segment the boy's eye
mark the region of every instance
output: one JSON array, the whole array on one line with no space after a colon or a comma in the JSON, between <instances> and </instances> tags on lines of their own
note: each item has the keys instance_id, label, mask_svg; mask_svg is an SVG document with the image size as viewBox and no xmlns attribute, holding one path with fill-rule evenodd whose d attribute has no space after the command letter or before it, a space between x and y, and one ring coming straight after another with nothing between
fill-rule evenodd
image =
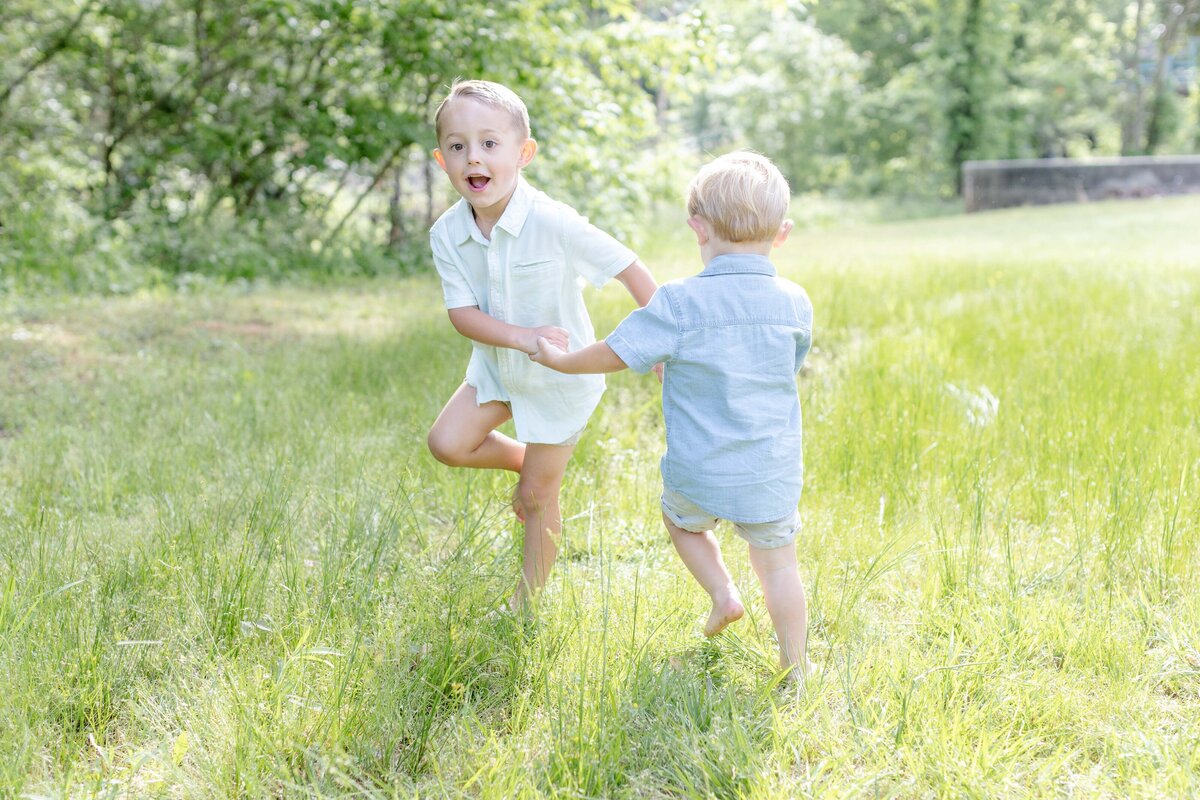
<instances>
[{"instance_id":1,"label":"boy's eye","mask_svg":"<svg viewBox=\"0 0 1200 800\"><path fill-rule=\"evenodd\" d=\"M486 140L484 143L485 147L489 148L494 148L498 143L494 140Z\"/></svg>"},{"instance_id":2,"label":"boy's eye","mask_svg":"<svg viewBox=\"0 0 1200 800\"><path fill-rule=\"evenodd\" d=\"M462 150L464 146L459 143L455 143L450 146L451 150L456 152Z\"/></svg>"}]
</instances>

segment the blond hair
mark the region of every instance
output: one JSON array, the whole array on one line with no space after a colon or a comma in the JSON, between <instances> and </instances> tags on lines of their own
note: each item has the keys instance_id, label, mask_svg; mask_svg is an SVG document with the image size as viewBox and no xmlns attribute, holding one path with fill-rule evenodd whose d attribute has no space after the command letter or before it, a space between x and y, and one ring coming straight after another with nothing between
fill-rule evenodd
<instances>
[{"instance_id":1,"label":"blond hair","mask_svg":"<svg viewBox=\"0 0 1200 800\"><path fill-rule=\"evenodd\" d=\"M452 101L460 99L471 99L484 104L495 107L509 114L516 125L518 131L526 138L530 137L531 131L528 111L524 103L516 93L501 84L489 81L479 80L456 81L452 85L447 95L439 105L435 113L435 127L437 138L441 138L441 120L444 110Z\"/></svg>"},{"instance_id":2,"label":"blond hair","mask_svg":"<svg viewBox=\"0 0 1200 800\"><path fill-rule=\"evenodd\" d=\"M718 157L703 167L692 180L687 191L687 209L689 216L699 217L711 224L714 234L724 241L735 243L772 241L776 236L788 212L790 193L788 184L776 166L766 157L750 151L738 151Z\"/></svg>"}]
</instances>

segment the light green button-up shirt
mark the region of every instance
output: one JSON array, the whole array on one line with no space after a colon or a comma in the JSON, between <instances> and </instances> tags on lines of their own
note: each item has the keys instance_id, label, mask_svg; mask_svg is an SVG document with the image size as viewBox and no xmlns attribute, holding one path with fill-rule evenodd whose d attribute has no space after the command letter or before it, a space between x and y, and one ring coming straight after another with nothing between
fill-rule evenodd
<instances>
[{"instance_id":1,"label":"light green button-up shirt","mask_svg":"<svg viewBox=\"0 0 1200 800\"><path fill-rule=\"evenodd\" d=\"M503 214L494 227L490 242L480 232L468 203L461 199L443 214L429 231L435 265L442 280L446 309L473 306L500 320L527 328L553 324L569 331L571 351L595 342L594 330L582 297L582 279L599 287L634 262L635 254L566 205L553 200L521 179ZM476 389L478 403L498 400L510 403L518 439L524 442L558 444L582 430L606 387L602 375L564 375L530 361L524 352L474 342L465 380Z\"/></svg>"}]
</instances>

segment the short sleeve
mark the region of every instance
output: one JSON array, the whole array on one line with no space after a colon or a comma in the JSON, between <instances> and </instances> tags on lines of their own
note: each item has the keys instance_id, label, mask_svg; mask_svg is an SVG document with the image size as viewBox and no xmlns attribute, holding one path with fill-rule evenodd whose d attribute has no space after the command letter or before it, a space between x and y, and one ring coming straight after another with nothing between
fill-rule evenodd
<instances>
[{"instance_id":1,"label":"short sleeve","mask_svg":"<svg viewBox=\"0 0 1200 800\"><path fill-rule=\"evenodd\" d=\"M798 374L810 350L812 342L813 316L812 306L805 292L801 289L798 294L797 305L800 326L795 334L796 341L795 370Z\"/></svg>"},{"instance_id":2,"label":"short sleeve","mask_svg":"<svg viewBox=\"0 0 1200 800\"><path fill-rule=\"evenodd\" d=\"M430 233L430 242L435 267L441 279L446 309L480 305L479 301L472 290L466 276L462 271L459 261L453 258L440 233L440 229L435 226Z\"/></svg>"},{"instance_id":3,"label":"short sleeve","mask_svg":"<svg viewBox=\"0 0 1200 800\"><path fill-rule=\"evenodd\" d=\"M810 350L812 339L810 331L801 330L797 330L796 335L795 371L799 373Z\"/></svg>"},{"instance_id":4,"label":"short sleeve","mask_svg":"<svg viewBox=\"0 0 1200 800\"><path fill-rule=\"evenodd\" d=\"M564 215L563 246L567 256L567 263L574 271L596 287L602 286L610 279L625 269L637 259L636 254L613 237L590 223L586 218L568 207Z\"/></svg>"},{"instance_id":5,"label":"short sleeve","mask_svg":"<svg viewBox=\"0 0 1200 800\"><path fill-rule=\"evenodd\" d=\"M639 373L646 373L656 364L670 359L675 353L679 332L678 325L670 303L667 287L660 287L646 306L630 313L605 340L610 347L628 367Z\"/></svg>"}]
</instances>

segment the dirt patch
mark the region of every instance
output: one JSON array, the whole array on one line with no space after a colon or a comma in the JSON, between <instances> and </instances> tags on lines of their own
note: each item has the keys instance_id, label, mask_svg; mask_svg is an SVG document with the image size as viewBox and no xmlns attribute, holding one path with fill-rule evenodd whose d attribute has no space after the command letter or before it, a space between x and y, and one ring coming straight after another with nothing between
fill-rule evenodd
<instances>
[{"instance_id":1,"label":"dirt patch","mask_svg":"<svg viewBox=\"0 0 1200 800\"><path fill-rule=\"evenodd\" d=\"M14 342L21 343L43 344L59 348L69 348L81 346L84 338L55 324L49 323L25 323L6 332L6 336Z\"/></svg>"},{"instance_id":2,"label":"dirt patch","mask_svg":"<svg viewBox=\"0 0 1200 800\"><path fill-rule=\"evenodd\" d=\"M111 368L119 369L135 358L132 354L106 351L101 341L93 334L86 335L54 323L26 321L10 328L0 327L0 368L6 372L7 389L14 391L29 391L58 380L84 385L94 382L99 372ZM0 421L0 438L12 438L17 431Z\"/></svg>"}]
</instances>

